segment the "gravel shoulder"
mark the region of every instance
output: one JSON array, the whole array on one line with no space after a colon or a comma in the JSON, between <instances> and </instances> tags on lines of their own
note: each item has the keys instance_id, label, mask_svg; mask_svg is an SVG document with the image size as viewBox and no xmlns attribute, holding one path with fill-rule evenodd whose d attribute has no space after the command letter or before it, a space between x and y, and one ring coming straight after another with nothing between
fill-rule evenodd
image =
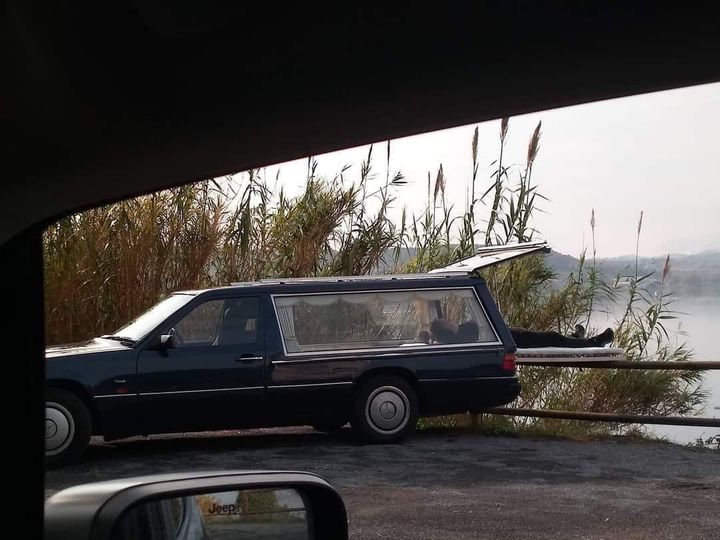
<instances>
[{"instance_id":1,"label":"gravel shoulder","mask_svg":"<svg viewBox=\"0 0 720 540\"><path fill-rule=\"evenodd\" d=\"M261 430L185 436L162 436L91 445L85 462L46 473L46 496L74 484L145 474L215 469L276 469L310 471L325 477L340 491L348 508L351 538L523 538L718 538L720 527L720 451L699 450L661 443L619 440L584 442L565 440L492 437L460 432L420 433L401 445L365 446L354 443L347 432L333 437L304 428Z\"/></svg>"}]
</instances>

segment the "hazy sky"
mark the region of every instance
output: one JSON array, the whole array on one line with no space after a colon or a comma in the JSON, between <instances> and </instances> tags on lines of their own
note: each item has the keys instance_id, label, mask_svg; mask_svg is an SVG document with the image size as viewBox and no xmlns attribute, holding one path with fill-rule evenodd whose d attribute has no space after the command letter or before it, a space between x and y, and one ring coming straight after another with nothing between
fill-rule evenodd
<instances>
[{"instance_id":1,"label":"hazy sky","mask_svg":"<svg viewBox=\"0 0 720 540\"><path fill-rule=\"evenodd\" d=\"M720 83L552 110L511 118L505 163L524 163L529 138L538 121L542 120L541 148L532 173L541 193L551 200L541 205L546 214L536 214L535 224L543 237L558 251L575 255L589 244L591 208L595 209L597 226L596 237L599 257L634 253L635 232L640 211L645 213L640 254L690 253L720 247ZM464 209L466 188L471 176L471 142L475 124L396 140L392 144L391 170L402 170L409 183L397 191L398 202L419 213L426 204L427 172L431 171L433 179L441 162L447 179L447 196L460 212ZM498 132L500 121L479 123L480 194L490 185L491 163L496 159L499 146ZM352 166L345 176L357 181L361 161L367 156L368 146L317 156L319 174L332 177L346 164ZM266 177L273 178L280 167L280 179L289 193L297 193L298 178L305 176L307 159L267 168ZM374 166L379 180L385 176L385 142L374 146ZM478 215L484 218L486 212L481 209Z\"/></svg>"}]
</instances>

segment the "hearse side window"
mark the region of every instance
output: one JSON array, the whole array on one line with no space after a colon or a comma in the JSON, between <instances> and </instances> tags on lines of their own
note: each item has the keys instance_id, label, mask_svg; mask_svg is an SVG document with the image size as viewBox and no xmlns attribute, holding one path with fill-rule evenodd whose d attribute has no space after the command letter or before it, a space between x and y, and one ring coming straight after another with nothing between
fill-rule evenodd
<instances>
[{"instance_id":1,"label":"hearse side window","mask_svg":"<svg viewBox=\"0 0 720 540\"><path fill-rule=\"evenodd\" d=\"M257 297L247 297L249 298L231 299L227 300L223 316L214 345L253 344L257 342L257 335L259 311L259 303Z\"/></svg>"},{"instance_id":2,"label":"hearse side window","mask_svg":"<svg viewBox=\"0 0 720 540\"><path fill-rule=\"evenodd\" d=\"M325 294L283 295L273 297L285 346L287 353L403 347L428 347L443 345L497 342L497 338L473 290L469 288L457 289L436 289Z\"/></svg>"},{"instance_id":3,"label":"hearse side window","mask_svg":"<svg viewBox=\"0 0 720 540\"><path fill-rule=\"evenodd\" d=\"M175 337L175 347L216 346L256 343L258 322L258 298L254 297L244 298L210 300L199 305L174 326L171 332Z\"/></svg>"}]
</instances>

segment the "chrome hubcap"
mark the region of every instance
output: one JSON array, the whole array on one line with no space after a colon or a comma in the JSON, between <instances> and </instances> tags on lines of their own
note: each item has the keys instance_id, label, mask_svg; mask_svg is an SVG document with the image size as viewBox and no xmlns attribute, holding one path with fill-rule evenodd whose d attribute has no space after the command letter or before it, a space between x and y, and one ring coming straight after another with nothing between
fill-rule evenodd
<instances>
[{"instance_id":1,"label":"chrome hubcap","mask_svg":"<svg viewBox=\"0 0 720 540\"><path fill-rule=\"evenodd\" d=\"M45 452L47 456L58 454L67 448L71 442L74 434L74 422L70 413L65 407L57 403L49 402L46 405L45 440Z\"/></svg>"},{"instance_id":2,"label":"chrome hubcap","mask_svg":"<svg viewBox=\"0 0 720 540\"><path fill-rule=\"evenodd\" d=\"M392 435L402 430L408 422L410 406L407 397L400 389L390 386L385 386L376 389L368 396L365 413L368 424L376 431L383 434Z\"/></svg>"}]
</instances>

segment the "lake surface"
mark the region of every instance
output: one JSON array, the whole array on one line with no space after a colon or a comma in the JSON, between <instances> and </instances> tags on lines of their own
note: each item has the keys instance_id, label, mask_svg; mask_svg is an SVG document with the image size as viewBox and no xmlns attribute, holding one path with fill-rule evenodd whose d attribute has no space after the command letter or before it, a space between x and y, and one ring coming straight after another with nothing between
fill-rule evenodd
<instances>
[{"instance_id":1,"label":"lake surface","mask_svg":"<svg viewBox=\"0 0 720 540\"><path fill-rule=\"evenodd\" d=\"M693 298L678 299L672 306L675 311L682 312L678 321L667 321L666 328L672 334L671 330L677 330L679 326L687 335L679 338L685 340L687 344L694 352L693 360L713 360L720 361L720 297ZM712 428L677 426L647 426L648 430L678 443L685 444L693 442L699 438L706 439L720 433L720 429ZM711 417L720 417L720 370L706 371L704 386L709 393L702 416ZM601 317L592 321L600 327L604 325L612 326L612 318L609 322Z\"/></svg>"}]
</instances>

